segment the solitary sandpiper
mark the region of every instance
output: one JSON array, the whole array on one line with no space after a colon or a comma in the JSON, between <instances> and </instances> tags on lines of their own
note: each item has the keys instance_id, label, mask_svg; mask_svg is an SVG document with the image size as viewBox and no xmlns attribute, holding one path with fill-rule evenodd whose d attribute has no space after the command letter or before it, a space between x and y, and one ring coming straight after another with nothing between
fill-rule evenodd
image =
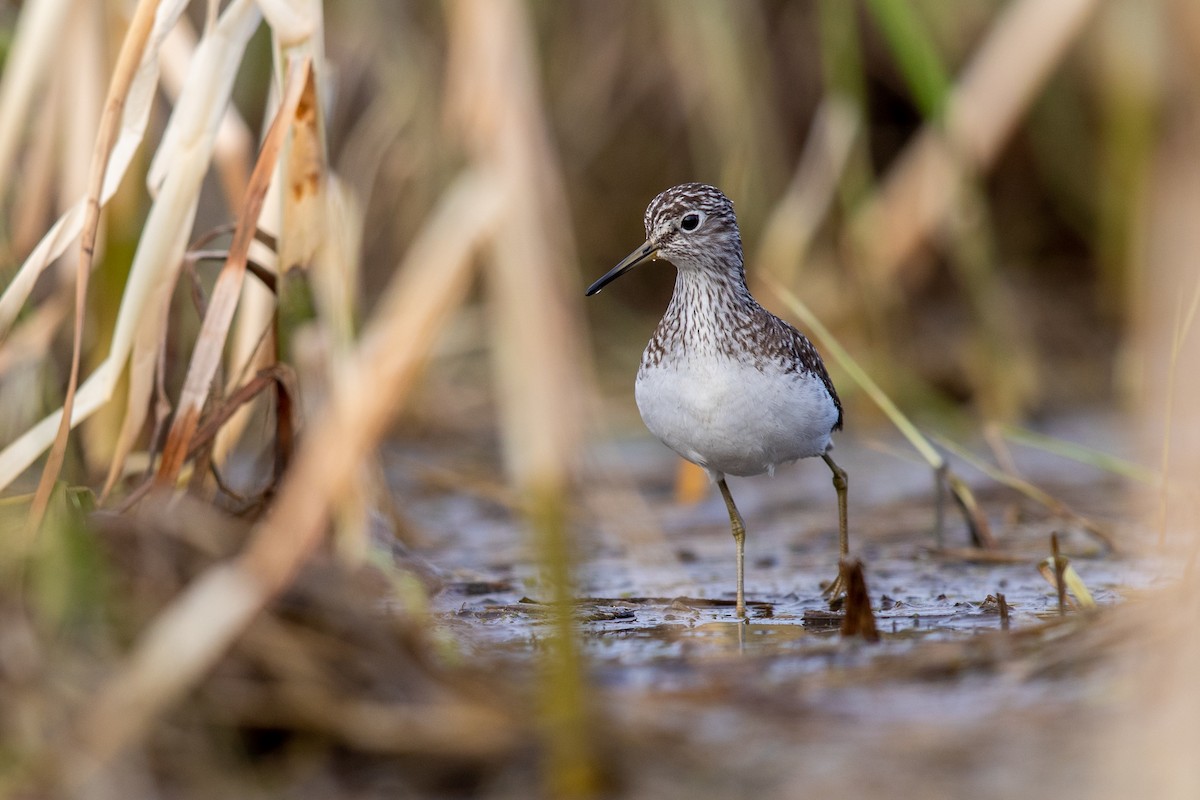
<instances>
[{"instance_id":1,"label":"solitary sandpiper","mask_svg":"<svg viewBox=\"0 0 1200 800\"><path fill-rule=\"evenodd\" d=\"M746 284L742 246L732 202L714 186L689 182L662 192L649 204L644 217L647 240L586 290L589 297L640 263L659 258L673 262L678 273L671 302L644 351L635 384L635 399L646 427L677 454L705 469L718 486L727 507L736 548L736 604L738 616L745 616L744 577L745 526L726 483L725 475L747 476L773 472L777 465L820 455L832 471L838 500L840 556L848 554L847 509L847 474L831 459L831 433L843 427L842 406L819 353L803 334L762 307L751 295ZM840 573L825 591L835 597L844 592Z\"/></svg>"}]
</instances>

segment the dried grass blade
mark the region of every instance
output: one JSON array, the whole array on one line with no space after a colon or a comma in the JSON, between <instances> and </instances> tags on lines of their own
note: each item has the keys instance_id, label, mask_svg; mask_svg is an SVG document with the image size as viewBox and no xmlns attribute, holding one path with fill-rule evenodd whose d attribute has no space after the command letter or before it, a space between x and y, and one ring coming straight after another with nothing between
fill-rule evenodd
<instances>
[{"instance_id":1,"label":"dried grass blade","mask_svg":"<svg viewBox=\"0 0 1200 800\"><path fill-rule=\"evenodd\" d=\"M1065 458L1103 470L1140 483L1153 484L1158 482L1159 474L1152 470L1129 460L1076 443L1067 441L1013 425L1002 425L1000 431L1004 438L1011 442Z\"/></svg>"},{"instance_id":2,"label":"dried grass blade","mask_svg":"<svg viewBox=\"0 0 1200 800\"><path fill-rule=\"evenodd\" d=\"M804 148L786 192L769 215L750 277L771 273L786 285L791 285L818 229L830 209L862 127L860 114L853 104L839 95L829 95L822 102L814 116Z\"/></svg>"},{"instance_id":3,"label":"dried grass blade","mask_svg":"<svg viewBox=\"0 0 1200 800\"><path fill-rule=\"evenodd\" d=\"M235 214L241 214L239 204L244 197L249 176L247 171L253 156L254 136L235 106L230 105L221 120L217 133L213 161L228 208ZM163 43L161 61L163 90L172 101L177 101L186 83L187 68L196 51L197 37L190 21L184 16Z\"/></svg>"},{"instance_id":4,"label":"dried grass blade","mask_svg":"<svg viewBox=\"0 0 1200 800\"><path fill-rule=\"evenodd\" d=\"M23 126L30 117L29 110L39 87L45 80L45 74L57 49L55 43L64 26L64 21L73 4L72 0L44 0L23 5L4 65L3 76L0 82L0 187L9 187L15 152L21 139Z\"/></svg>"},{"instance_id":5,"label":"dried grass blade","mask_svg":"<svg viewBox=\"0 0 1200 800\"><path fill-rule=\"evenodd\" d=\"M174 25L186 4L186 0L168 0L160 4L153 31L134 80L128 91L128 99L121 122L121 133L111 152L100 198L101 205L106 204L116 191L142 141L151 109L156 99L155 92L158 81L158 53L163 40ZM0 296L0 342L4 339L39 277L46 267L61 255L82 231L86 212L86 198L82 198L57 220L26 259ZM0 480L0 487L9 481Z\"/></svg>"},{"instance_id":6,"label":"dried grass blade","mask_svg":"<svg viewBox=\"0 0 1200 800\"><path fill-rule=\"evenodd\" d=\"M149 627L137 643L125 668L102 690L79 719L78 732L87 772L76 772L75 783L80 786L115 755L144 734L151 723L198 680L271 598L286 587L319 542L332 506L407 395L443 324L467 294L473 256L500 216L503 195L491 176L467 173L450 188L392 280L358 346L342 370L329 403L312 424L271 511L238 561L215 567L191 584Z\"/></svg>"},{"instance_id":7,"label":"dried grass blade","mask_svg":"<svg viewBox=\"0 0 1200 800\"><path fill-rule=\"evenodd\" d=\"M250 245L254 238L258 219L287 133L294 121L301 96L312 79L311 62L293 63L289 69L283 100L265 138L242 202L242 211L231 243L228 257L213 289L172 426L165 446L156 481L162 485L175 482L186 456L204 403L209 393L241 292Z\"/></svg>"},{"instance_id":8,"label":"dried grass blade","mask_svg":"<svg viewBox=\"0 0 1200 800\"><path fill-rule=\"evenodd\" d=\"M817 317L791 292L769 276L765 276L764 281L790 311L817 336L823 346L846 372L869 396L937 474L946 480L959 507L963 512L973 537L982 547L995 546L988 524L968 486L950 470L945 460L933 445L903 413L870 376L845 349Z\"/></svg>"},{"instance_id":9,"label":"dried grass blade","mask_svg":"<svg viewBox=\"0 0 1200 800\"><path fill-rule=\"evenodd\" d=\"M100 196L107 167L129 91L149 40L159 0L140 0L121 48L110 84L92 158L86 196L86 212L76 273L75 296L75 322L70 370L60 424L32 502L28 522L29 530L36 530L40 525L50 498L50 493L61 471L70 430L70 422L79 379L87 291L100 215Z\"/></svg>"},{"instance_id":10,"label":"dried grass blade","mask_svg":"<svg viewBox=\"0 0 1200 800\"><path fill-rule=\"evenodd\" d=\"M127 358L133 350L128 410L118 446L118 460L127 452L145 417L171 289L186 246L219 117L229 97L242 52L261 19L252 0L235 0L227 5L215 30L202 41L192 71L197 77L173 113L168 129L185 129L173 138L186 144L186 149L175 151L171 169L151 209L129 273L108 356L79 388L70 424L74 425L108 402ZM0 489L8 485L52 443L63 413L60 409L39 422L0 452ZM134 92L153 93L154 83L145 84L146 62L144 57L123 121L127 129L135 112ZM37 250L42 258L63 233L70 213L58 222ZM114 146L104 192L105 197L114 189L114 165L127 139ZM161 23L167 6L161 6L157 21ZM82 202L72 213L78 212L82 228ZM32 254L22 271L36 258ZM5 326L0 312L0 331ZM162 32L156 24L155 36Z\"/></svg>"}]
</instances>

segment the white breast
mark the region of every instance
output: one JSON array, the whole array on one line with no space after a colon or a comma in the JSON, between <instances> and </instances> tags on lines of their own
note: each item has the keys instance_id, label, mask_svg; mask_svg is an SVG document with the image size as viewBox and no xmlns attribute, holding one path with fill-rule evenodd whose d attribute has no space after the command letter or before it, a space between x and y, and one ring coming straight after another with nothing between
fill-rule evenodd
<instances>
[{"instance_id":1,"label":"white breast","mask_svg":"<svg viewBox=\"0 0 1200 800\"><path fill-rule=\"evenodd\" d=\"M681 456L713 472L744 476L772 471L776 465L825 453L830 448L830 434L839 412L820 378L809 373L763 372L751 364L726 357L674 358L665 365L643 364L635 384L635 398L643 420L650 431Z\"/></svg>"}]
</instances>

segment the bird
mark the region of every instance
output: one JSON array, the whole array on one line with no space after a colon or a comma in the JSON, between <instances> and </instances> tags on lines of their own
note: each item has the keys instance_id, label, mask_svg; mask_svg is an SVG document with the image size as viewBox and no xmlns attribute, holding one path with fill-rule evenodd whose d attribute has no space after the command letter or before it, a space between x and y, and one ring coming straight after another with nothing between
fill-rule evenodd
<instances>
[{"instance_id":1,"label":"bird","mask_svg":"<svg viewBox=\"0 0 1200 800\"><path fill-rule=\"evenodd\" d=\"M833 432L843 429L843 406L819 353L804 334L760 305L747 286L742 243L733 204L719 188L703 183L684 183L661 192L649 204L643 217L647 240L585 290L589 298L638 265L662 259L677 268L672 299L643 352L635 383L635 400L644 423L651 433L680 456L704 469L719 489L727 509L736 546L736 615L745 620L744 562L746 529L725 477L772 474L778 465L819 456L829 466L837 495L840 557L844 562L849 550L847 512L848 474L831 458ZM845 593L840 565L838 576L824 591L834 599Z\"/></svg>"}]
</instances>

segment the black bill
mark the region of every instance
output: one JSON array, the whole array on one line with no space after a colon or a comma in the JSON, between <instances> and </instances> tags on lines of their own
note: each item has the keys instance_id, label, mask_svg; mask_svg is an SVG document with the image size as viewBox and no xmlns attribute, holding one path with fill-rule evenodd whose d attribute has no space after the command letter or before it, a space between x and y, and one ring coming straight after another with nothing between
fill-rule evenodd
<instances>
[{"instance_id":1,"label":"black bill","mask_svg":"<svg viewBox=\"0 0 1200 800\"><path fill-rule=\"evenodd\" d=\"M607 285L643 261L656 255L658 249L648 240L632 252L612 269L596 281L587 289L585 296L591 296L597 293Z\"/></svg>"}]
</instances>

